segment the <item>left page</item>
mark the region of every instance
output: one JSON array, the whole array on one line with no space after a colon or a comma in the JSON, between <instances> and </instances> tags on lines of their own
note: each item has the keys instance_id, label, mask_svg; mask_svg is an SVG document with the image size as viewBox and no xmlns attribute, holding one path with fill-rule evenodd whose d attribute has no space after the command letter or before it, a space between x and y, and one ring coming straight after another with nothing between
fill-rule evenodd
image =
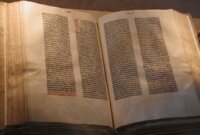
<instances>
[{"instance_id":1,"label":"left page","mask_svg":"<svg viewBox=\"0 0 200 135\"><path fill-rule=\"evenodd\" d=\"M22 22L24 26L24 35L23 40L24 42L26 67L25 71L26 85L26 92L28 101L29 121L50 122L59 122L83 124L91 124L112 126L111 113L109 99L104 71L103 63L99 41L96 18L92 15L74 11L37 4L29 2L20 2Z\"/></svg>"}]
</instances>

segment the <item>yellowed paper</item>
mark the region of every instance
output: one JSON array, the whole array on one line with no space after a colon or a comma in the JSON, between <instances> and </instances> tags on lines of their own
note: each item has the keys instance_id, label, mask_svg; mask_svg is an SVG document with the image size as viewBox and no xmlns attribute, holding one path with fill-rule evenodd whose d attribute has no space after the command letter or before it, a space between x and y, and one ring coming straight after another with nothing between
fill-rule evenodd
<instances>
[{"instance_id":1,"label":"yellowed paper","mask_svg":"<svg viewBox=\"0 0 200 135\"><path fill-rule=\"evenodd\" d=\"M189 27L190 24L185 15L179 16L175 14L173 10L168 10L124 11L111 14L105 12L85 11L89 13L81 11L64 9L37 4L30 2L16 2L8 5L8 16L11 17L7 24L9 33L8 40L9 55L7 63L9 67L7 86L10 86L7 92L8 105L7 108L8 124L17 124L28 121L45 122L60 122L82 124L91 124L112 126L112 116L115 128L129 124L141 121L164 118L191 116L196 116L200 114L200 106L195 83L197 76L193 73L197 73L198 65L195 59L199 53L189 56L189 54L193 54L194 48L190 50L190 46L195 44L191 34L194 34ZM169 58L171 69L176 87L171 89L157 91L150 88L146 72L147 65L144 64L142 44L149 42L149 35L144 35L149 32L148 22L156 26L153 30L158 32L159 39L163 39ZM58 58L60 54L56 49L63 50L55 46L55 51L47 45L54 38L49 31L50 25L58 33L62 30L66 37L69 35L69 40L58 41L53 45L58 45L67 42L69 48L63 51L67 52L66 56L70 58L66 68L71 70L69 79L64 75L59 75L55 72L56 80L60 80L68 79L67 85L52 85L54 78L49 77L47 72L55 73L48 69L48 64L52 64L48 60L49 57L45 51L51 50L51 55L56 54ZM118 86L121 91L119 94L115 94L114 89L113 76L110 69L114 65L109 57L115 58L118 55L122 55L123 61L120 58L115 61L121 65L123 70L118 72L128 69L127 73L122 75L121 80L125 84L131 84L131 91L122 93L126 86ZM99 92L97 86L92 95L86 88L90 89L87 84L84 73L99 77L99 80L105 80L104 84L100 81L94 79L95 85L99 86L106 85L106 80L107 77L108 89L105 87L104 91ZM99 55L99 64L86 67L83 63L90 63L94 62L89 55L80 52L84 52L90 51L91 45L96 41L91 39L98 36L98 30L100 33L101 46L97 37L98 46L96 51L93 55L95 59ZM111 55L109 54L109 39L116 44L128 44L130 48L121 47ZM106 73L106 78L95 73L102 65L103 58ZM138 79L126 77L133 73L138 75ZM62 87L73 87L68 92L62 91ZM131 59L132 64L122 63ZM1 103L0 106L0 121L2 124L1 109ZM54 87L58 87L58 91L52 90ZM59 35L55 35L54 42ZM120 40L112 38L117 36ZM53 22L49 23L52 18L54 18ZM97 29L97 20L99 18L98 27ZM88 42L89 49L85 46ZM130 82L134 79L134 85ZM145 26L143 30L141 24ZM66 30L68 25L68 35ZM106 29L110 32L106 34ZM66 25L66 20L68 20L68 24ZM15 76L11 73L15 72ZM132 55L128 56L129 52ZM145 28L147 31L143 32ZM138 90L133 91L134 88ZM85 51L83 47L86 47Z\"/></svg>"}]
</instances>

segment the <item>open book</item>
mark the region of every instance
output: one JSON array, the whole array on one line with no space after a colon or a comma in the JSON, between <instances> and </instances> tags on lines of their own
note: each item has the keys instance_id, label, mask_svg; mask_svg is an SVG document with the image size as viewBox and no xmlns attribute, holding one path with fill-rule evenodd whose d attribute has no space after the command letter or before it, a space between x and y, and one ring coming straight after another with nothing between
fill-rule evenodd
<instances>
[{"instance_id":1,"label":"open book","mask_svg":"<svg viewBox=\"0 0 200 135\"><path fill-rule=\"evenodd\" d=\"M198 43L191 19L188 15L177 12L173 10L143 10L123 11L112 13L92 11L93 12L64 9L23 1L24 2L6 3L0 3L0 75L1 79L0 86L0 126L13 125L31 121L36 122L58 122L78 124L84 124L103 125L118 128L125 125L142 121L169 118L196 116L200 115L200 104L199 100L200 80L200 55Z\"/></svg>"}]
</instances>

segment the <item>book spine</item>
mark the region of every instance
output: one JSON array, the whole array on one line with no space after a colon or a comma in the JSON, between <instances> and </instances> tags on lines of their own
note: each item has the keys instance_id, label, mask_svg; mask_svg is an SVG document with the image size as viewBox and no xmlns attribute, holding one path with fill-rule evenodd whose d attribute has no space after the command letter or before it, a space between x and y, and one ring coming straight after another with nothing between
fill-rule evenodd
<instances>
[{"instance_id":1,"label":"book spine","mask_svg":"<svg viewBox=\"0 0 200 135\"><path fill-rule=\"evenodd\" d=\"M0 3L0 130L2 130L4 128L5 124L5 30L6 32L5 27L5 3Z\"/></svg>"},{"instance_id":2,"label":"book spine","mask_svg":"<svg viewBox=\"0 0 200 135\"><path fill-rule=\"evenodd\" d=\"M26 115L27 111L25 105L25 95L24 93L25 89L24 82L24 70L25 72L24 63L24 48L22 32L21 11L20 3L9 3L7 6L6 15L8 18L6 24L6 62L5 60L6 66L6 76L6 107L6 125L13 125L20 124L26 121Z\"/></svg>"}]
</instances>

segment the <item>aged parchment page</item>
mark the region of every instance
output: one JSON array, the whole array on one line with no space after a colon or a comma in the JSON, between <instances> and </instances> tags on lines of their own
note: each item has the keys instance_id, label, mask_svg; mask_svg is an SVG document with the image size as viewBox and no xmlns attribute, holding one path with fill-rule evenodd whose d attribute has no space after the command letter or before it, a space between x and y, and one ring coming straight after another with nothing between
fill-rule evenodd
<instances>
[{"instance_id":1,"label":"aged parchment page","mask_svg":"<svg viewBox=\"0 0 200 135\"><path fill-rule=\"evenodd\" d=\"M29 113L29 121L54 122L76 123L87 124L95 124L112 126L110 106L103 66L97 32L96 19L91 15L64 9L45 6L28 2L20 2L22 10L22 20L24 24L24 28L25 32L24 41L26 49L26 77L28 81L27 83L28 89L27 89ZM60 69L65 71L62 77ZM63 81L66 83L60 85L58 84ZM61 64L67 60L67 64ZM66 46L61 46L63 42ZM56 67L55 63L57 63L59 67ZM51 31L58 32L56 33L51 33ZM56 39L63 39L59 41ZM52 43L54 46L50 47ZM60 56L67 56L61 58ZM99 62L99 63L94 65L93 64Z\"/></svg>"},{"instance_id":2,"label":"aged parchment page","mask_svg":"<svg viewBox=\"0 0 200 135\"><path fill-rule=\"evenodd\" d=\"M176 23L174 12L173 10L151 10L141 11L137 10L135 11L129 11L119 12L107 15L99 19L100 34L101 38L107 78L113 112L114 122L114 127L116 128L124 125L146 120L165 118L191 116L196 116L200 114L200 103L196 91L192 74L192 69L188 60L184 45L182 42L181 31L180 33L178 23Z\"/></svg>"}]
</instances>

